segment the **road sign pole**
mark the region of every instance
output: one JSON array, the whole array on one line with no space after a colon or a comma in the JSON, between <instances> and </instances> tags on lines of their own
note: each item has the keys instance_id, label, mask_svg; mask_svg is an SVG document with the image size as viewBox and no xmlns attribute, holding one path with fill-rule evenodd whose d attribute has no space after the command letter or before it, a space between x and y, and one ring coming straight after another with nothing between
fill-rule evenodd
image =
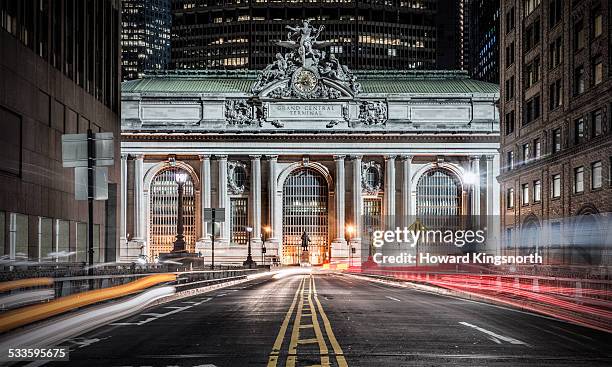
<instances>
[{"instance_id":1,"label":"road sign pole","mask_svg":"<svg viewBox=\"0 0 612 367\"><path fill-rule=\"evenodd\" d=\"M94 235L93 231L94 211L93 205L94 199L94 175L95 153L95 136L90 128L87 132L88 175L87 181L88 187L88 239L87 243L88 249L88 276L93 276L93 270L94 254L93 243Z\"/></svg>"}]
</instances>

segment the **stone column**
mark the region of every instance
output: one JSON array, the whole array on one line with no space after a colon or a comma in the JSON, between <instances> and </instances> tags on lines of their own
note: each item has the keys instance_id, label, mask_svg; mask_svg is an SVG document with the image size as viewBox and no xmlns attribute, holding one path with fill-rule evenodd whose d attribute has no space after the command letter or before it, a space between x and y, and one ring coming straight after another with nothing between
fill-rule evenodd
<instances>
[{"instance_id":1,"label":"stone column","mask_svg":"<svg viewBox=\"0 0 612 367\"><path fill-rule=\"evenodd\" d=\"M207 243L211 243L210 232L207 224L204 220L204 208L212 208L211 197L211 176L210 155L200 155L200 178L201 208L201 214L202 242Z\"/></svg>"},{"instance_id":2,"label":"stone column","mask_svg":"<svg viewBox=\"0 0 612 367\"><path fill-rule=\"evenodd\" d=\"M362 225L362 178L361 174L362 170L362 156L358 155L353 157L353 180L352 184L353 196L352 204L353 210L353 223L354 229L353 242L357 243L361 243Z\"/></svg>"},{"instance_id":3,"label":"stone column","mask_svg":"<svg viewBox=\"0 0 612 367\"><path fill-rule=\"evenodd\" d=\"M127 240L127 162L128 154L121 154L121 177L120 200L120 227L119 231L120 237L120 242L123 243Z\"/></svg>"},{"instance_id":4,"label":"stone column","mask_svg":"<svg viewBox=\"0 0 612 367\"><path fill-rule=\"evenodd\" d=\"M144 194L143 186L144 184L144 155L140 154L135 156L134 193L134 240L140 242L144 241L145 230L144 225L144 220L146 215L145 211Z\"/></svg>"},{"instance_id":5,"label":"stone column","mask_svg":"<svg viewBox=\"0 0 612 367\"><path fill-rule=\"evenodd\" d=\"M336 238L333 242L346 243L345 234L345 177L344 164L345 156L341 155L334 156L336 172L335 183L335 196L336 218Z\"/></svg>"},{"instance_id":6,"label":"stone column","mask_svg":"<svg viewBox=\"0 0 612 367\"><path fill-rule=\"evenodd\" d=\"M474 181L472 185L471 210L472 216L480 216L480 165L479 167L480 160L480 156L471 156L470 159L471 170L473 177Z\"/></svg>"},{"instance_id":7,"label":"stone column","mask_svg":"<svg viewBox=\"0 0 612 367\"><path fill-rule=\"evenodd\" d=\"M345 176L344 165L345 155L334 155L335 167L335 188L334 192L335 204L335 211L336 215L335 222L336 226L335 231L336 232L335 237L331 245L331 260L341 260L346 261L348 258L348 248L345 236Z\"/></svg>"},{"instance_id":8,"label":"stone column","mask_svg":"<svg viewBox=\"0 0 612 367\"><path fill-rule=\"evenodd\" d=\"M403 218L402 222L405 227L410 225L411 208L412 204L411 200L412 198L411 194L412 162L412 155L406 155L401 157L402 161L402 188L401 192L402 208L402 214Z\"/></svg>"},{"instance_id":9,"label":"stone column","mask_svg":"<svg viewBox=\"0 0 612 367\"><path fill-rule=\"evenodd\" d=\"M279 243L278 235L276 211L276 201L277 183L276 170L278 155L268 155L269 167L269 177L268 190L269 188L268 197L269 215L268 224L270 228L270 234L268 240L269 243Z\"/></svg>"},{"instance_id":10,"label":"stone column","mask_svg":"<svg viewBox=\"0 0 612 367\"><path fill-rule=\"evenodd\" d=\"M227 161L227 155L217 155L216 157L218 165L218 206L225 209L225 221L220 224L220 229L219 242L229 242L230 236L230 228L229 224L230 218L230 214L228 190Z\"/></svg>"},{"instance_id":11,"label":"stone column","mask_svg":"<svg viewBox=\"0 0 612 367\"><path fill-rule=\"evenodd\" d=\"M251 182L249 194L250 194L251 210L251 226L253 227L252 238L252 243L261 243L261 230L262 226L261 215L261 155L251 155Z\"/></svg>"},{"instance_id":12,"label":"stone column","mask_svg":"<svg viewBox=\"0 0 612 367\"><path fill-rule=\"evenodd\" d=\"M395 155L386 155L385 158L385 179L384 204L385 221L388 229L395 226L396 204L395 172Z\"/></svg>"}]
</instances>

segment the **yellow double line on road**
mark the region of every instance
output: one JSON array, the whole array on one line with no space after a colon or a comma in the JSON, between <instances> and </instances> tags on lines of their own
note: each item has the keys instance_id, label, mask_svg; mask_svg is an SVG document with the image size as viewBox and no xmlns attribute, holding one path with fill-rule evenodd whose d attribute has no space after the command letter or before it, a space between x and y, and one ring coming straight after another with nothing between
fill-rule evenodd
<instances>
[{"instance_id":1,"label":"yellow double line on road","mask_svg":"<svg viewBox=\"0 0 612 367\"><path fill-rule=\"evenodd\" d=\"M295 311L295 316L287 353L286 367L294 367L297 361L299 345L312 344L317 343L319 348L320 360L320 365L316 366L326 367L330 366L329 350L319 323L319 315L323 322L326 335L333 350L338 367L346 367L348 366L342 350L334 334L328 318L318 298L314 277L312 275L302 278L291 305L284 319L274 344L272 351L269 356L268 367L275 367L277 366L285 336L291 319ZM300 339L300 331L311 328L314 332L315 338ZM311 323L302 323L304 319L308 319L310 316ZM308 284L307 294L305 294L306 288L306 284Z\"/></svg>"}]
</instances>

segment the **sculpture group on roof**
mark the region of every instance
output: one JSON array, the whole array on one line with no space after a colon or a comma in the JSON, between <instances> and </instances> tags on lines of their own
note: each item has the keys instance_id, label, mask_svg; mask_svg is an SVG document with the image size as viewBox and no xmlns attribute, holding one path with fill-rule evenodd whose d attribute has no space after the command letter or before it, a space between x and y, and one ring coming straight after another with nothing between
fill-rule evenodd
<instances>
[{"instance_id":1,"label":"sculpture group on roof","mask_svg":"<svg viewBox=\"0 0 612 367\"><path fill-rule=\"evenodd\" d=\"M321 50L333 44L330 41L318 41L319 35L324 31L324 25L316 28L311 25L309 20L304 20L301 26L288 26L287 40L277 42L276 44L290 50L284 54L280 52L275 55L275 60L260 73L256 82L252 87L252 91L257 94L279 81L290 80L295 72L302 69L312 73L318 79L324 78L344 86L354 95L360 92L360 86L355 77L346 65L342 65L335 55ZM316 98L339 98L342 93L319 82L306 92L297 95L297 97ZM288 87L275 92L272 96L281 97L295 97L296 89Z\"/></svg>"}]
</instances>

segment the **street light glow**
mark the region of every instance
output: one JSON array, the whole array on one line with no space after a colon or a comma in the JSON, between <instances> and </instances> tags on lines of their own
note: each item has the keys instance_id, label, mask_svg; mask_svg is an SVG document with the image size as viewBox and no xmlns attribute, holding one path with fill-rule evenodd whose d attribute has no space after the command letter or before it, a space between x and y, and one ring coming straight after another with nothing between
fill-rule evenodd
<instances>
[{"instance_id":1,"label":"street light glow","mask_svg":"<svg viewBox=\"0 0 612 367\"><path fill-rule=\"evenodd\" d=\"M182 184L186 182L187 180L187 174L185 173L177 173L175 176L175 178L176 182Z\"/></svg>"}]
</instances>

